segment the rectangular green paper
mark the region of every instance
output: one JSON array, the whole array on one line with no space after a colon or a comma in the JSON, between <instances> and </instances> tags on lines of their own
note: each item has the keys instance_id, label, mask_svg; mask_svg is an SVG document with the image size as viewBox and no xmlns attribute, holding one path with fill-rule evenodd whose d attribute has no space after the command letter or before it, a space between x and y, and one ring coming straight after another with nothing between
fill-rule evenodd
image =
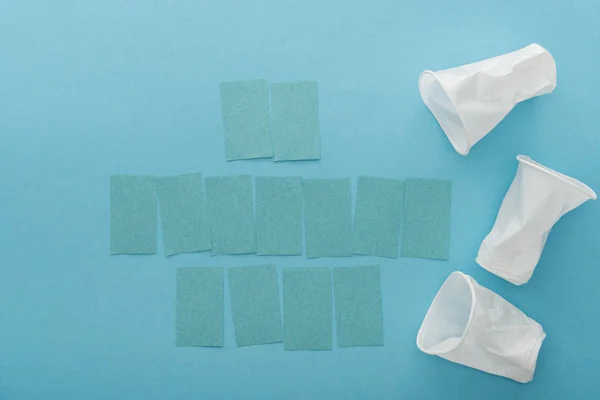
<instances>
[{"instance_id":1,"label":"rectangular green paper","mask_svg":"<svg viewBox=\"0 0 600 400\"><path fill-rule=\"evenodd\" d=\"M283 270L284 321L284 344L285 350L326 350L332 348L332 312L331 269L325 268L293 268Z\"/></svg>"},{"instance_id":2,"label":"rectangular green paper","mask_svg":"<svg viewBox=\"0 0 600 400\"><path fill-rule=\"evenodd\" d=\"M303 181L303 187L305 218L305 238L306 254L307 258L350 256L352 247L351 181L347 179L308 179Z\"/></svg>"},{"instance_id":3,"label":"rectangular green paper","mask_svg":"<svg viewBox=\"0 0 600 400\"><path fill-rule=\"evenodd\" d=\"M110 254L156 254L157 221L157 205L156 178L152 176L116 175L110 177Z\"/></svg>"},{"instance_id":4,"label":"rectangular green paper","mask_svg":"<svg viewBox=\"0 0 600 400\"><path fill-rule=\"evenodd\" d=\"M367 177L359 177L358 182L353 235L353 253L358 254L394 258L398 258L398 253L403 204L404 200L404 184L401 180Z\"/></svg>"},{"instance_id":5,"label":"rectangular green paper","mask_svg":"<svg viewBox=\"0 0 600 400\"><path fill-rule=\"evenodd\" d=\"M176 347L193 347L206 346L221 347L223 343L222 337L223 315L223 269L207 267L183 267L177 268L176 283Z\"/></svg>"},{"instance_id":6,"label":"rectangular green paper","mask_svg":"<svg viewBox=\"0 0 600 400\"><path fill-rule=\"evenodd\" d=\"M267 82L263 80L254 80L252 81L226 82L221 84L221 92L222 108L226 147L226 160L231 160L273 157L273 147L271 137L269 96Z\"/></svg>"},{"instance_id":7,"label":"rectangular green paper","mask_svg":"<svg viewBox=\"0 0 600 400\"><path fill-rule=\"evenodd\" d=\"M363 267L340 267L333 270L337 338L338 346L342 347L357 346L378 346L383 344L382 302L379 266L365 266Z\"/></svg>"},{"instance_id":8,"label":"rectangular green paper","mask_svg":"<svg viewBox=\"0 0 600 400\"><path fill-rule=\"evenodd\" d=\"M316 82L285 82L270 84L271 106L271 116L273 131L274 161L292 160L311 160L320 158L320 138L318 108L318 87Z\"/></svg>"},{"instance_id":9,"label":"rectangular green paper","mask_svg":"<svg viewBox=\"0 0 600 400\"><path fill-rule=\"evenodd\" d=\"M443 180L413 179L406 181L405 205L404 218L402 226L401 247L401 256L406 257L438 259L447 260L449 253L452 182Z\"/></svg>"},{"instance_id":10,"label":"rectangular green paper","mask_svg":"<svg viewBox=\"0 0 600 400\"><path fill-rule=\"evenodd\" d=\"M158 195L165 250L167 255L196 252L210 250L210 237L206 215L206 208L202 174L198 173L187 174L160 178L158 185Z\"/></svg>"},{"instance_id":11,"label":"rectangular green paper","mask_svg":"<svg viewBox=\"0 0 600 400\"><path fill-rule=\"evenodd\" d=\"M302 225L303 221L302 208L302 178L290 177L257 177L255 181L256 199L256 229L257 255L301 255L303 251L303 230Z\"/></svg>"},{"instance_id":12,"label":"rectangular green paper","mask_svg":"<svg viewBox=\"0 0 600 400\"><path fill-rule=\"evenodd\" d=\"M280 342L282 338L281 313L277 270L274 265L264 265L260 266L229 268L228 274L232 312L233 316L236 341L238 347Z\"/></svg>"},{"instance_id":13,"label":"rectangular green paper","mask_svg":"<svg viewBox=\"0 0 600 400\"><path fill-rule=\"evenodd\" d=\"M212 255L233 254L247 254L256 252L256 247L252 182L252 177L247 175L239 175L239 176L219 177L206 178L207 206L207 215L211 237Z\"/></svg>"}]
</instances>

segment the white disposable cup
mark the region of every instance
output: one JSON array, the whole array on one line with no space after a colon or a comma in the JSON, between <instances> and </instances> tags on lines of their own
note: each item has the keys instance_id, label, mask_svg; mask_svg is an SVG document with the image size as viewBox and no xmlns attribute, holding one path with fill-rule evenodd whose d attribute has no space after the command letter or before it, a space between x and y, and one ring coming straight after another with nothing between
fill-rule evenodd
<instances>
[{"instance_id":1,"label":"white disposable cup","mask_svg":"<svg viewBox=\"0 0 600 400\"><path fill-rule=\"evenodd\" d=\"M544 166L523 155L518 155L519 166L516 175L502 203L493 228L481 244L476 261L483 268L517 285L523 284L529 281L540 258L550 230L563 215L590 199L597 200L597 195L593 190L581 182Z\"/></svg>"},{"instance_id":2,"label":"white disposable cup","mask_svg":"<svg viewBox=\"0 0 600 400\"><path fill-rule=\"evenodd\" d=\"M556 86L556 67L554 59L548 51L538 44L532 44L522 49L486 60L449 69L434 72L429 70L422 72L419 78L419 88L422 99L433 114L457 152L466 156L473 145L485 136L520 102L534 97L552 92Z\"/></svg>"},{"instance_id":3,"label":"white disposable cup","mask_svg":"<svg viewBox=\"0 0 600 400\"><path fill-rule=\"evenodd\" d=\"M540 347L546 336L541 325L527 316L517 308L497 294L480 285L470 276L457 271L450 275L437 293L424 319L417 336L417 347L425 353L441 357L450 361L493 374L506 377L522 383L527 383L533 379Z\"/></svg>"}]
</instances>

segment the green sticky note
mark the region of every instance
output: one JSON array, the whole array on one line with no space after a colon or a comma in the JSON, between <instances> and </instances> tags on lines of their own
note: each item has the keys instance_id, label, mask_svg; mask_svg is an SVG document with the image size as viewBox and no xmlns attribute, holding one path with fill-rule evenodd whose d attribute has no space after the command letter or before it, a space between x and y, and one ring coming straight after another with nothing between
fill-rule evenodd
<instances>
[{"instance_id":1,"label":"green sticky note","mask_svg":"<svg viewBox=\"0 0 600 400\"><path fill-rule=\"evenodd\" d=\"M231 254L247 254L256 252L253 193L251 176L241 175L240 176L218 177L206 178L207 206L207 214L211 239L212 255Z\"/></svg>"},{"instance_id":2,"label":"green sticky note","mask_svg":"<svg viewBox=\"0 0 600 400\"><path fill-rule=\"evenodd\" d=\"M159 178L158 195L165 250L167 255L186 253L210 250L210 238L206 216L206 210L202 174L198 173L189 174Z\"/></svg>"},{"instance_id":3,"label":"green sticky note","mask_svg":"<svg viewBox=\"0 0 600 400\"><path fill-rule=\"evenodd\" d=\"M151 176L117 175L110 177L110 254L156 254L157 221L157 207L156 178Z\"/></svg>"},{"instance_id":4,"label":"green sticky note","mask_svg":"<svg viewBox=\"0 0 600 400\"><path fill-rule=\"evenodd\" d=\"M327 268L293 268L283 270L284 321L284 344L285 350L326 350L332 348L332 309L331 270Z\"/></svg>"},{"instance_id":5,"label":"green sticky note","mask_svg":"<svg viewBox=\"0 0 600 400\"><path fill-rule=\"evenodd\" d=\"M271 103L271 117L273 133L274 161L292 160L311 160L320 158L320 136L318 112L318 87L316 82L286 82L284 83L274 83L270 85Z\"/></svg>"},{"instance_id":6,"label":"green sticky note","mask_svg":"<svg viewBox=\"0 0 600 400\"><path fill-rule=\"evenodd\" d=\"M374 346L383 345L382 301L379 266L366 266L364 267L342 267L333 269L337 339L338 346L342 347L355 346Z\"/></svg>"},{"instance_id":7,"label":"green sticky note","mask_svg":"<svg viewBox=\"0 0 600 400\"><path fill-rule=\"evenodd\" d=\"M447 260L449 252L451 209L452 182L443 180L412 179L406 181L405 207L401 238L401 256L406 257L438 259Z\"/></svg>"},{"instance_id":8,"label":"green sticky note","mask_svg":"<svg viewBox=\"0 0 600 400\"><path fill-rule=\"evenodd\" d=\"M263 80L253 80L255 81L227 82L221 84L221 94L223 119L226 148L226 160L265 158L273 156L273 147L271 137L269 96L267 82Z\"/></svg>"},{"instance_id":9,"label":"green sticky note","mask_svg":"<svg viewBox=\"0 0 600 400\"><path fill-rule=\"evenodd\" d=\"M356 254L396 258L398 254L402 213L402 208L404 200L404 184L401 180L367 177L359 177L358 182L353 235L353 253Z\"/></svg>"},{"instance_id":10,"label":"green sticky note","mask_svg":"<svg viewBox=\"0 0 600 400\"><path fill-rule=\"evenodd\" d=\"M191 347L208 346L221 347L223 343L222 337L223 315L223 268L193 267L182 267L177 269L176 280L176 347Z\"/></svg>"},{"instance_id":11,"label":"green sticky note","mask_svg":"<svg viewBox=\"0 0 600 400\"><path fill-rule=\"evenodd\" d=\"M307 258L350 256L352 245L351 185L349 179L308 179L303 181L304 210L305 218L305 240L306 254Z\"/></svg>"},{"instance_id":12,"label":"green sticky note","mask_svg":"<svg viewBox=\"0 0 600 400\"><path fill-rule=\"evenodd\" d=\"M256 199L256 229L257 255L303 255L303 230L302 225L303 221L302 206L302 178L288 177L257 177L255 181Z\"/></svg>"},{"instance_id":13,"label":"green sticky note","mask_svg":"<svg viewBox=\"0 0 600 400\"><path fill-rule=\"evenodd\" d=\"M282 338L281 313L277 270L274 265L265 265L261 266L229 268L228 272L229 286L236 341L238 347L280 342Z\"/></svg>"}]
</instances>

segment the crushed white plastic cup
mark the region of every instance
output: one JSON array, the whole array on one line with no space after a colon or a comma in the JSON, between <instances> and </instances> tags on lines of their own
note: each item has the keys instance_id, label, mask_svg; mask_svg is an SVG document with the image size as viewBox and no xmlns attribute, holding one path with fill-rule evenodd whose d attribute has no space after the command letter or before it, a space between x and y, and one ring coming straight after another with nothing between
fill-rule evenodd
<instances>
[{"instance_id":1,"label":"crushed white plastic cup","mask_svg":"<svg viewBox=\"0 0 600 400\"><path fill-rule=\"evenodd\" d=\"M529 281L540 258L550 230L562 216L590 199L597 200L597 195L593 190L581 182L544 166L523 155L518 155L519 166L516 175L502 203L493 228L481 244L476 261L483 268L516 285L521 285Z\"/></svg>"},{"instance_id":2,"label":"crushed white plastic cup","mask_svg":"<svg viewBox=\"0 0 600 400\"><path fill-rule=\"evenodd\" d=\"M428 70L422 72L419 78L419 88L422 99L433 114L456 151L462 155L467 155L473 145L486 135L521 101L552 92L556 86L556 67L554 59L548 51L538 44L531 44L525 48L503 55L478 62L435 72Z\"/></svg>"},{"instance_id":3,"label":"crushed white plastic cup","mask_svg":"<svg viewBox=\"0 0 600 400\"><path fill-rule=\"evenodd\" d=\"M441 357L450 361L493 374L506 377L522 383L527 383L533 379L539 351L546 336L541 326L499 295L480 285L470 276L457 271L449 276L436 295L426 315L417 335L417 347L425 353Z\"/></svg>"}]
</instances>

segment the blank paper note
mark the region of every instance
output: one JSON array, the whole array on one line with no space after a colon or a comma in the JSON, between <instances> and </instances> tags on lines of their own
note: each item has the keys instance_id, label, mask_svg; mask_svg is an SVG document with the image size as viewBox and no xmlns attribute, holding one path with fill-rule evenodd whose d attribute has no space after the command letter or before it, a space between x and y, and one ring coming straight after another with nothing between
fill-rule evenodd
<instances>
[{"instance_id":1,"label":"blank paper note","mask_svg":"<svg viewBox=\"0 0 600 400\"><path fill-rule=\"evenodd\" d=\"M245 175L240 176L218 177L206 178L205 182L207 195L207 215L211 237L212 255L231 254L247 254L256 252L256 247L252 177Z\"/></svg>"},{"instance_id":2,"label":"blank paper note","mask_svg":"<svg viewBox=\"0 0 600 400\"><path fill-rule=\"evenodd\" d=\"M285 82L270 84L271 108L271 116L273 131L274 161L292 160L312 160L320 158L320 136L318 110L318 87L316 82Z\"/></svg>"},{"instance_id":3,"label":"blank paper note","mask_svg":"<svg viewBox=\"0 0 600 400\"><path fill-rule=\"evenodd\" d=\"M302 188L302 178L290 177L257 177L255 181L256 199L256 227L257 255L301 255L303 251L303 239Z\"/></svg>"},{"instance_id":4,"label":"blank paper note","mask_svg":"<svg viewBox=\"0 0 600 400\"><path fill-rule=\"evenodd\" d=\"M157 207L156 178L152 176L116 175L110 177L110 254L156 254L157 218Z\"/></svg>"},{"instance_id":5,"label":"blank paper note","mask_svg":"<svg viewBox=\"0 0 600 400\"><path fill-rule=\"evenodd\" d=\"M263 80L254 80L252 81L226 82L221 84L221 95L224 130L226 146L226 160L232 160L273 157L273 148L271 136L269 95L267 82Z\"/></svg>"},{"instance_id":6,"label":"blank paper note","mask_svg":"<svg viewBox=\"0 0 600 400\"><path fill-rule=\"evenodd\" d=\"M359 177L358 182L353 235L353 253L358 254L394 258L398 257L402 211L404 199L404 184L401 180L366 177Z\"/></svg>"},{"instance_id":7,"label":"blank paper note","mask_svg":"<svg viewBox=\"0 0 600 400\"><path fill-rule=\"evenodd\" d=\"M232 311L236 341L238 347L281 342L282 338L281 313L277 269L272 265L228 268L228 276Z\"/></svg>"},{"instance_id":8,"label":"blank paper note","mask_svg":"<svg viewBox=\"0 0 600 400\"><path fill-rule=\"evenodd\" d=\"M408 257L438 259L448 260L450 235L451 209L452 182L443 180L423 179L406 180L405 207L401 238L401 256Z\"/></svg>"},{"instance_id":9,"label":"blank paper note","mask_svg":"<svg viewBox=\"0 0 600 400\"><path fill-rule=\"evenodd\" d=\"M321 257L329 257L350 256L352 248L351 184L349 179L305 179L303 183L305 226L305 236L306 256L310 258Z\"/></svg>"},{"instance_id":10,"label":"blank paper note","mask_svg":"<svg viewBox=\"0 0 600 400\"><path fill-rule=\"evenodd\" d=\"M205 346L220 347L224 344L222 338L223 314L223 268L193 267L182 267L177 269L176 282L176 347L194 347Z\"/></svg>"},{"instance_id":11,"label":"blank paper note","mask_svg":"<svg viewBox=\"0 0 600 400\"><path fill-rule=\"evenodd\" d=\"M187 174L160 178L158 182L158 195L165 250L167 255L196 252L210 250L210 237L206 215L206 205L202 175L198 173Z\"/></svg>"},{"instance_id":12,"label":"blank paper note","mask_svg":"<svg viewBox=\"0 0 600 400\"><path fill-rule=\"evenodd\" d=\"M372 346L383 345L382 301L379 266L366 266L362 267L341 267L333 269L337 341L339 347L358 346Z\"/></svg>"},{"instance_id":13,"label":"blank paper note","mask_svg":"<svg viewBox=\"0 0 600 400\"><path fill-rule=\"evenodd\" d=\"M284 316L284 344L285 350L327 350L332 348L332 308L331 269L325 268L293 268L283 270Z\"/></svg>"}]
</instances>

